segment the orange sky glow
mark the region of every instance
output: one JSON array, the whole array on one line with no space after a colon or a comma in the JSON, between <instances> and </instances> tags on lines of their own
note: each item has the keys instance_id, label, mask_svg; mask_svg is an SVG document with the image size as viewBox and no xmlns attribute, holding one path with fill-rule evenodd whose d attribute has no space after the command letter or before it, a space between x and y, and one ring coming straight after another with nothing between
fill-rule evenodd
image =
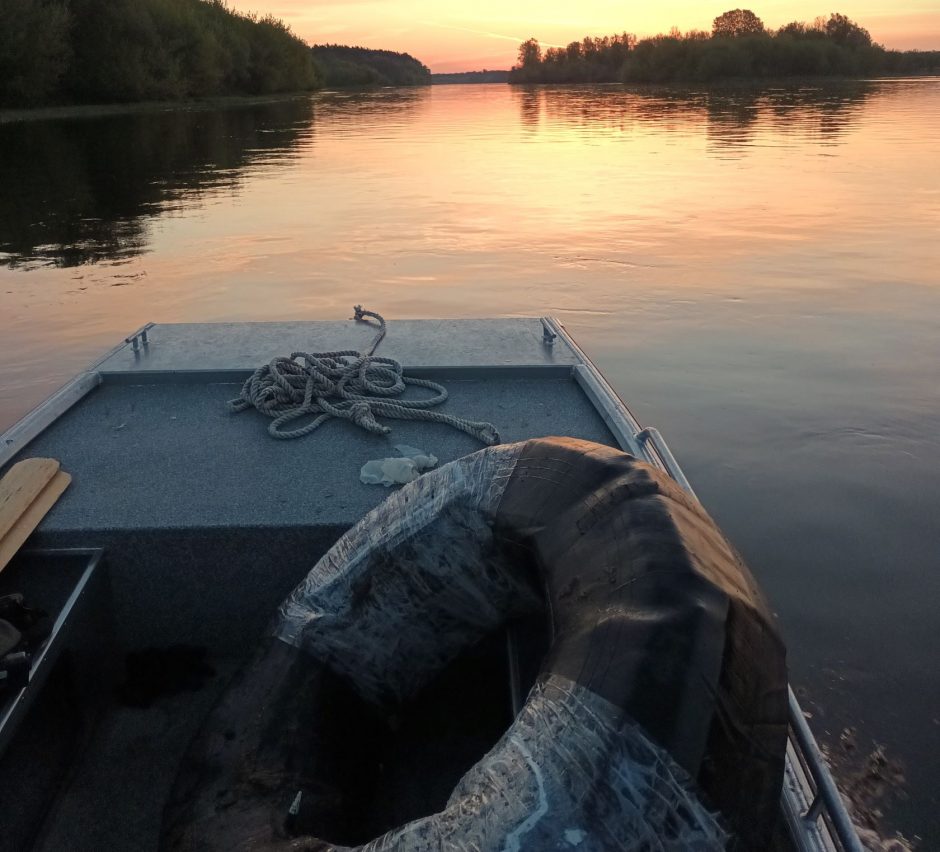
<instances>
[{"instance_id":1,"label":"orange sky glow","mask_svg":"<svg viewBox=\"0 0 940 852\"><path fill-rule=\"evenodd\" d=\"M436 72L509 68L514 63L518 44L530 36L538 38L543 45L563 45L587 35L597 36L626 31L641 37L667 31L674 25L683 30L710 29L712 19L734 5L720 6L670 0L631 9L626 3L609 0L513 0L477 0L468 4L448 4L428 0L229 0L230 5L241 12L271 13L289 23L295 33L310 43L342 43L411 53ZM901 0L897 4L874 0L860 0L848 3L789 2L748 5L771 29L794 20L809 21L838 10L868 29L875 41L896 49L940 49L940 4L935 0Z\"/></svg>"}]
</instances>

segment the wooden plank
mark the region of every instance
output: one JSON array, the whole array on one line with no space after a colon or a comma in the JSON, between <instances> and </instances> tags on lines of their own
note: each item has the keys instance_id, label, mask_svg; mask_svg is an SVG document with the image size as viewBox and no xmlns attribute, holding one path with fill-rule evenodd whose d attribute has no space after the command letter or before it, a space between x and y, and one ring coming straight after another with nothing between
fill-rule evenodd
<instances>
[{"instance_id":1,"label":"wooden plank","mask_svg":"<svg viewBox=\"0 0 940 852\"><path fill-rule=\"evenodd\" d=\"M0 481L0 541L4 538L23 513L35 500L59 470L60 464L57 460L46 458L34 458L24 460L14 465Z\"/></svg>"},{"instance_id":2,"label":"wooden plank","mask_svg":"<svg viewBox=\"0 0 940 852\"><path fill-rule=\"evenodd\" d=\"M0 570L1 572L66 489L71 481L71 476L63 471L59 471L25 510L4 537L0 539Z\"/></svg>"}]
</instances>

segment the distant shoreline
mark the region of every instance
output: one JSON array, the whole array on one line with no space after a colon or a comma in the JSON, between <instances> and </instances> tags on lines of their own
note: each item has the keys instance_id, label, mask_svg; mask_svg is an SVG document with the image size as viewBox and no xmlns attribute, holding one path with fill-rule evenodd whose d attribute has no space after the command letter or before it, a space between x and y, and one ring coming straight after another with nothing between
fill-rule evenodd
<instances>
[{"instance_id":1,"label":"distant shoreline","mask_svg":"<svg viewBox=\"0 0 940 852\"><path fill-rule=\"evenodd\" d=\"M510 70L483 70L481 71L449 72L443 73L432 73L431 78L432 85L488 83L509 83Z\"/></svg>"},{"instance_id":2,"label":"distant shoreline","mask_svg":"<svg viewBox=\"0 0 940 852\"><path fill-rule=\"evenodd\" d=\"M117 115L148 114L178 111L205 111L233 108L242 108L309 98L332 91L367 91L382 87L365 87L361 89L341 88L270 95L235 95L193 99L118 103L47 106L0 109L0 125L34 121L96 118ZM665 89L669 88L724 89L763 89L772 87L810 85L838 85L868 83L889 80L940 78L940 74L882 74L864 77L816 75L812 76L769 78L730 78L705 82L681 81L660 83L646 82L534 82L471 80L457 82L435 81L433 85L507 85L517 88L614 87L626 89Z\"/></svg>"},{"instance_id":3,"label":"distant shoreline","mask_svg":"<svg viewBox=\"0 0 940 852\"><path fill-rule=\"evenodd\" d=\"M586 82L524 82L512 80L504 82L498 81L465 80L461 81L435 80L431 85L508 85L517 89L590 87L647 90L672 89L760 89L811 85L820 86L874 83L879 81L940 79L940 71L929 73L885 73L876 75L856 76L813 75L745 78L739 77L728 77L708 81L680 80L660 82L632 82L610 81Z\"/></svg>"},{"instance_id":4,"label":"distant shoreline","mask_svg":"<svg viewBox=\"0 0 940 852\"><path fill-rule=\"evenodd\" d=\"M509 81L508 85L517 88L615 87L627 89L669 89L673 88L718 89L744 88L755 89L809 85L836 85L872 83L891 80L922 80L934 78L940 80L940 71L936 72L918 74L912 73L885 73L874 75L855 76L847 75L812 75L746 78L742 77L725 77L706 81L686 80L675 80L659 82L646 81L550 82L531 82Z\"/></svg>"},{"instance_id":5,"label":"distant shoreline","mask_svg":"<svg viewBox=\"0 0 940 852\"><path fill-rule=\"evenodd\" d=\"M112 115L143 114L187 110L199 111L254 106L312 97L316 92L307 91L269 95L233 95L179 100L147 101L116 103L45 106L0 109L0 125L29 121L103 117Z\"/></svg>"}]
</instances>

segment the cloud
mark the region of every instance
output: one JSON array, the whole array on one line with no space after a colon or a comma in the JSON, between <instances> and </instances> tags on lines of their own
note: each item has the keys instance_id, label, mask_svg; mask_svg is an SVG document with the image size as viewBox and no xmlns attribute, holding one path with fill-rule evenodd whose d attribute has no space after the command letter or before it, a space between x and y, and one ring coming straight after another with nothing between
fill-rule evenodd
<instances>
[{"instance_id":1,"label":"cloud","mask_svg":"<svg viewBox=\"0 0 940 852\"><path fill-rule=\"evenodd\" d=\"M455 30L491 38L510 41L519 44L527 40L526 37L496 33L484 30L480 30L457 25L431 21L421 21L423 25L428 26ZM551 47L563 47L563 45L557 45L545 43L544 46Z\"/></svg>"}]
</instances>

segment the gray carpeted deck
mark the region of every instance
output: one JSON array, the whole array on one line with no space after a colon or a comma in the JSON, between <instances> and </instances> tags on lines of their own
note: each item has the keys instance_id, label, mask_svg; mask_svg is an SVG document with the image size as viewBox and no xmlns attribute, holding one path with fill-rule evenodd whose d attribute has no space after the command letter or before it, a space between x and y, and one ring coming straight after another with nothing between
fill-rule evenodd
<instances>
[{"instance_id":1,"label":"gray carpeted deck","mask_svg":"<svg viewBox=\"0 0 940 852\"><path fill-rule=\"evenodd\" d=\"M281 442L266 434L268 420L257 412L229 413L225 401L238 394L239 385L190 383L134 385L105 383L36 439L24 454L56 457L73 477L73 484L43 523L43 532L70 532L87 537L98 530L281 526L350 525L384 498L386 489L359 483L359 469L367 460L395 455L394 444L404 443L430 451L444 463L483 447L474 438L444 425L391 420L392 432L388 437L369 434L347 422L331 421L306 438ZM451 397L439 410L495 423L504 442L549 435L569 435L612 444L614 440L604 423L572 380L499 378L487 380L444 380Z\"/></svg>"}]
</instances>

